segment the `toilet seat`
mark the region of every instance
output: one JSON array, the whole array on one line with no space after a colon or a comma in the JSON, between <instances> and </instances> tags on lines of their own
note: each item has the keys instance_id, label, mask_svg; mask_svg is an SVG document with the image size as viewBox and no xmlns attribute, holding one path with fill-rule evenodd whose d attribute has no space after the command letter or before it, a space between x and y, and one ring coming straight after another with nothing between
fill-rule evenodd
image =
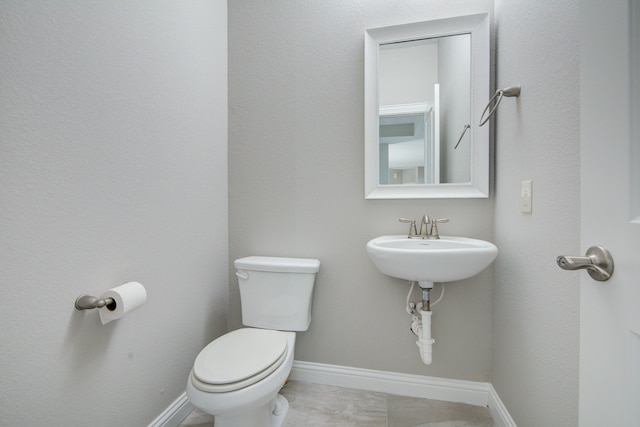
<instances>
[{"instance_id":1,"label":"toilet seat","mask_svg":"<svg viewBox=\"0 0 640 427\"><path fill-rule=\"evenodd\" d=\"M287 350L287 338L284 332L273 330L250 328L243 328L228 333L215 340L205 347L196 358L191 376L192 382L195 387L206 392L227 392L246 387L259 381L266 377L279 367L286 358Z\"/></svg>"}]
</instances>

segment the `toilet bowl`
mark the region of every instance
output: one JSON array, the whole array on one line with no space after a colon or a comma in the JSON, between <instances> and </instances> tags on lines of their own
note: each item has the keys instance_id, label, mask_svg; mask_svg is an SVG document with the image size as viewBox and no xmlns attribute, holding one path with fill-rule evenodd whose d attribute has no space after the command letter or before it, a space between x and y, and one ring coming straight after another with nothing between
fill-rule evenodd
<instances>
[{"instance_id":1,"label":"toilet bowl","mask_svg":"<svg viewBox=\"0 0 640 427\"><path fill-rule=\"evenodd\" d=\"M207 413L214 415L216 427L279 427L283 424L289 405L285 398L278 394L289 374L293 363L296 332L306 330L310 322L311 297L316 273L319 268L319 261L307 259L263 257L247 257L235 261L240 288L243 323L247 327L232 331L218 338L205 347L197 356L187 382L186 395L195 406Z\"/></svg>"},{"instance_id":2,"label":"toilet bowl","mask_svg":"<svg viewBox=\"0 0 640 427\"><path fill-rule=\"evenodd\" d=\"M197 363L192 369L187 386L187 396L191 402L205 412L215 415L215 427L239 427L262 426L277 427L281 426L288 409L288 401L278 394L290 373L294 357L295 332L286 332L256 329L252 328L244 328L225 335L208 345L210 346L231 334L243 331L259 332L277 332L285 341L284 352L274 360L265 357L263 369L250 377L241 380L224 383L211 384L197 377ZM199 359L204 364L208 360L214 363L219 356L212 353ZM249 350L255 355L264 353L254 348ZM250 339L246 341L246 347L251 347L252 343ZM260 362L256 361L254 367L258 367ZM248 338L248 334L243 334L243 338ZM278 337L272 337L275 341L279 341ZM239 374L243 369L236 369ZM220 391L213 391L218 387ZM220 349L221 353L227 350ZM228 353L234 351L230 348ZM227 380L233 378L221 378ZM203 355L204 349L199 356Z\"/></svg>"}]
</instances>

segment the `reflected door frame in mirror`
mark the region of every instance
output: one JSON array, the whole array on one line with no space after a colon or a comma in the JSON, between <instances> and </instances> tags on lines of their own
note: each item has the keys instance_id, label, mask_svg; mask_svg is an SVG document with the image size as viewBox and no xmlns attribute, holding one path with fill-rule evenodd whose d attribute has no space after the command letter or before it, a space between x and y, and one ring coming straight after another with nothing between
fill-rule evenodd
<instances>
[{"instance_id":1,"label":"reflected door frame in mirror","mask_svg":"<svg viewBox=\"0 0 640 427\"><path fill-rule=\"evenodd\" d=\"M490 18L488 13L483 13L365 30L365 37L365 167L365 199L412 199L435 198L485 198L489 196L490 152L489 126L479 127L480 115L491 93L490 58ZM471 149L470 172L470 183L423 184L380 184L380 170L379 129L380 123L378 75L379 51L380 45L407 41L450 36L461 34L471 34L471 98L470 107L471 125L469 129Z\"/></svg>"}]
</instances>

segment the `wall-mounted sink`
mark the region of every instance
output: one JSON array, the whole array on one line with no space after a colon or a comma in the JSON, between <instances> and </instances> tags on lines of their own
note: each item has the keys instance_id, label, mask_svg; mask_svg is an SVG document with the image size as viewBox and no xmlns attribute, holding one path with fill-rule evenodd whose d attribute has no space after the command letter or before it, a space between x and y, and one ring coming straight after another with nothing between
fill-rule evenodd
<instances>
[{"instance_id":1,"label":"wall-mounted sink","mask_svg":"<svg viewBox=\"0 0 640 427\"><path fill-rule=\"evenodd\" d=\"M405 235L389 235L372 239L367 244L367 251L374 264L383 273L392 277L421 282L420 287L430 287L428 282L444 282L461 280L474 276L490 265L497 256L498 248L490 242L471 238L452 236L440 236L440 239L410 239Z\"/></svg>"}]
</instances>

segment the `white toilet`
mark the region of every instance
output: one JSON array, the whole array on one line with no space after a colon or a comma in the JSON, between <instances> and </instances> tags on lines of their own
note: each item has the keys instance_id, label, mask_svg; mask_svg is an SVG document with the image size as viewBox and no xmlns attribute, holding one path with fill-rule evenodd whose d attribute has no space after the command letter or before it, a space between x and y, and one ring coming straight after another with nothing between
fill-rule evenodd
<instances>
[{"instance_id":1,"label":"white toilet","mask_svg":"<svg viewBox=\"0 0 640 427\"><path fill-rule=\"evenodd\" d=\"M215 427L281 427L290 404L278 393L289 375L294 357L295 331L306 331L310 325L312 295L315 277L320 265L318 260L310 259L266 257L252 256L236 260L234 264L239 282L243 324L248 327L229 332L210 343L197 356L187 384L187 396L192 403L205 412L215 416Z\"/></svg>"}]
</instances>

